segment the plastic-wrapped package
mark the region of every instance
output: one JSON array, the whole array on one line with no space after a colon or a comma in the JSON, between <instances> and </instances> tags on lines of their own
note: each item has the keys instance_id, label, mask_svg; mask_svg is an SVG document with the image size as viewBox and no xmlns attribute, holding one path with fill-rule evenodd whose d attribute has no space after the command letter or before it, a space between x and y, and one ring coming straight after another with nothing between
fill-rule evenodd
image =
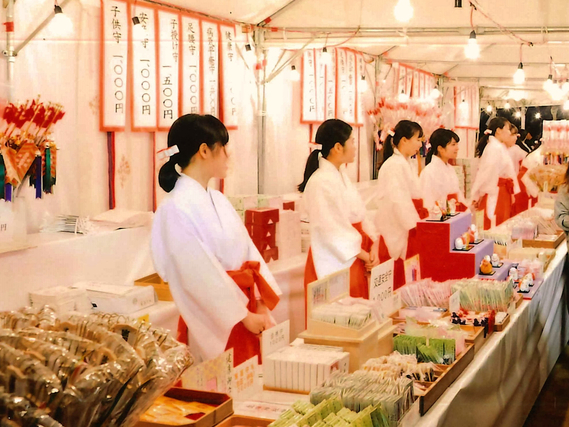
<instances>
[{"instance_id":1,"label":"plastic-wrapped package","mask_svg":"<svg viewBox=\"0 0 569 427\"><path fill-rule=\"evenodd\" d=\"M123 427L132 426L157 397L173 386L183 372L193 361L188 347L179 343L165 331L121 316L110 315L71 316L59 319L51 309L45 308L38 311L26 308L17 312L0 313L0 387L4 386L8 396L16 400L26 396L29 407L22 409L22 415L42 417L28 425L29 417L22 426ZM11 427L10 423L19 422L0 412L0 422ZM36 407L46 408L52 418L37 411Z\"/></svg>"}]
</instances>

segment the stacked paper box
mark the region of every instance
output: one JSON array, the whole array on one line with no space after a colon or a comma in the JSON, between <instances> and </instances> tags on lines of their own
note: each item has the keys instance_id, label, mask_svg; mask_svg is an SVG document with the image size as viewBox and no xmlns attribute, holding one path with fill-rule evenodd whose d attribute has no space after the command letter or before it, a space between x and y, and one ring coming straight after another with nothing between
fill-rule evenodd
<instances>
[{"instance_id":1,"label":"stacked paper box","mask_svg":"<svg viewBox=\"0 0 569 427\"><path fill-rule=\"evenodd\" d=\"M40 308L47 305L54 309L59 314L75 311L86 313L90 313L92 306L85 289L74 289L63 286L58 286L29 293L31 306Z\"/></svg>"},{"instance_id":2,"label":"stacked paper box","mask_svg":"<svg viewBox=\"0 0 569 427\"><path fill-rule=\"evenodd\" d=\"M465 197L470 199L470 194L472 186L476 176L477 168L478 170L479 158L469 158L467 159L457 159L456 164L464 166L465 184Z\"/></svg>"},{"instance_id":3,"label":"stacked paper box","mask_svg":"<svg viewBox=\"0 0 569 427\"><path fill-rule=\"evenodd\" d=\"M269 388L303 392L307 392L321 384L335 371L348 372L349 364L349 353L343 352L341 347L318 346L305 344L298 346L287 346L264 358L263 369L264 385Z\"/></svg>"},{"instance_id":4,"label":"stacked paper box","mask_svg":"<svg viewBox=\"0 0 569 427\"><path fill-rule=\"evenodd\" d=\"M228 199L237 211L244 211L249 209L253 209L258 207L258 199L257 195L238 195L234 196L227 196Z\"/></svg>"},{"instance_id":5,"label":"stacked paper box","mask_svg":"<svg viewBox=\"0 0 569 427\"><path fill-rule=\"evenodd\" d=\"M309 222L306 220L301 220L301 247L302 253L306 253L309 251L310 245L310 235Z\"/></svg>"},{"instance_id":6,"label":"stacked paper box","mask_svg":"<svg viewBox=\"0 0 569 427\"><path fill-rule=\"evenodd\" d=\"M300 213L292 210L285 210L280 212L280 218L276 230L276 244L279 249L279 259L287 259L298 255L302 252L301 241L301 226Z\"/></svg>"},{"instance_id":7,"label":"stacked paper box","mask_svg":"<svg viewBox=\"0 0 569 427\"><path fill-rule=\"evenodd\" d=\"M458 179L460 192L461 191L464 195L465 191L465 179L464 166L462 165L456 165L458 166L453 166L453 167Z\"/></svg>"},{"instance_id":8,"label":"stacked paper box","mask_svg":"<svg viewBox=\"0 0 569 427\"><path fill-rule=\"evenodd\" d=\"M153 286L132 286L116 285L94 282L79 282L73 285L73 288L86 291L88 297L94 309L98 311L121 314L129 314L148 307L154 305L157 301L155 292Z\"/></svg>"},{"instance_id":9,"label":"stacked paper box","mask_svg":"<svg viewBox=\"0 0 569 427\"><path fill-rule=\"evenodd\" d=\"M258 206L256 207L263 208L273 208L283 210L283 205L284 201L282 196L273 196L261 194L258 197Z\"/></svg>"}]
</instances>

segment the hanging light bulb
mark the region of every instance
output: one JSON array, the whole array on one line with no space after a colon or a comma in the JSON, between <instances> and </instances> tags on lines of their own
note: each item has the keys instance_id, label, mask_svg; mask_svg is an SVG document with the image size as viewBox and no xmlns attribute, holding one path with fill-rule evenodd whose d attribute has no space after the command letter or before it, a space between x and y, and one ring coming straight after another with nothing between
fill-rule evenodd
<instances>
[{"instance_id":1,"label":"hanging light bulb","mask_svg":"<svg viewBox=\"0 0 569 427\"><path fill-rule=\"evenodd\" d=\"M493 109L492 105L488 104L486 108L487 113L490 113L488 114L492 113Z\"/></svg>"},{"instance_id":2,"label":"hanging light bulb","mask_svg":"<svg viewBox=\"0 0 569 427\"><path fill-rule=\"evenodd\" d=\"M466 58L473 60L479 58L480 54L480 48L477 42L476 34L474 30L472 31L471 31L469 39L467 45L466 45L464 50Z\"/></svg>"},{"instance_id":3,"label":"hanging light bulb","mask_svg":"<svg viewBox=\"0 0 569 427\"><path fill-rule=\"evenodd\" d=\"M300 81L300 74L295 65L292 65L291 67L290 80L294 82Z\"/></svg>"},{"instance_id":4,"label":"hanging light bulb","mask_svg":"<svg viewBox=\"0 0 569 427\"><path fill-rule=\"evenodd\" d=\"M559 85L555 84L550 88L549 92L551 97L553 101L559 101L563 98L564 94L562 89Z\"/></svg>"},{"instance_id":5,"label":"hanging light bulb","mask_svg":"<svg viewBox=\"0 0 569 427\"><path fill-rule=\"evenodd\" d=\"M565 111L569 110L569 100L566 100L563 106L563 108Z\"/></svg>"},{"instance_id":6,"label":"hanging light bulb","mask_svg":"<svg viewBox=\"0 0 569 427\"><path fill-rule=\"evenodd\" d=\"M404 103L408 101L409 100L409 96L403 91L402 90L398 97L398 101L402 103Z\"/></svg>"},{"instance_id":7,"label":"hanging light bulb","mask_svg":"<svg viewBox=\"0 0 569 427\"><path fill-rule=\"evenodd\" d=\"M401 22L409 22L413 16L414 10L411 4L410 0L399 0L394 9L394 15L397 20Z\"/></svg>"},{"instance_id":8,"label":"hanging light bulb","mask_svg":"<svg viewBox=\"0 0 569 427\"><path fill-rule=\"evenodd\" d=\"M515 116L517 118L521 118L521 113L520 111L516 111Z\"/></svg>"},{"instance_id":9,"label":"hanging light bulb","mask_svg":"<svg viewBox=\"0 0 569 427\"><path fill-rule=\"evenodd\" d=\"M508 102L507 101L504 105L504 109L505 109L509 110L511 107L510 103Z\"/></svg>"},{"instance_id":10,"label":"hanging light bulb","mask_svg":"<svg viewBox=\"0 0 569 427\"><path fill-rule=\"evenodd\" d=\"M53 21L54 25L53 28L61 35L70 35L73 31L73 23L68 15L64 14L62 8L56 2L54 6L54 16Z\"/></svg>"},{"instance_id":11,"label":"hanging light bulb","mask_svg":"<svg viewBox=\"0 0 569 427\"><path fill-rule=\"evenodd\" d=\"M543 85L543 89L549 92L550 89L553 85L553 78L552 74L549 74L547 79L544 83Z\"/></svg>"},{"instance_id":12,"label":"hanging light bulb","mask_svg":"<svg viewBox=\"0 0 569 427\"><path fill-rule=\"evenodd\" d=\"M435 86L431 92L430 95L431 98L436 100L436 99L440 98L441 94L440 90Z\"/></svg>"},{"instance_id":13,"label":"hanging light bulb","mask_svg":"<svg viewBox=\"0 0 569 427\"><path fill-rule=\"evenodd\" d=\"M368 87L368 84L364 74L363 76L362 74L358 87L358 89L359 93L363 93L367 91Z\"/></svg>"},{"instance_id":14,"label":"hanging light bulb","mask_svg":"<svg viewBox=\"0 0 569 427\"><path fill-rule=\"evenodd\" d=\"M518 68L515 73L513 78L514 80L514 84L519 85L523 84L525 81L525 73L523 69L523 64L524 63L520 62Z\"/></svg>"},{"instance_id":15,"label":"hanging light bulb","mask_svg":"<svg viewBox=\"0 0 569 427\"><path fill-rule=\"evenodd\" d=\"M538 111L535 115L536 120L537 119L540 119L541 117L540 111L539 113Z\"/></svg>"},{"instance_id":16,"label":"hanging light bulb","mask_svg":"<svg viewBox=\"0 0 569 427\"><path fill-rule=\"evenodd\" d=\"M322 50L321 55L321 59L324 64L328 66L331 65L332 61L332 59L331 55L328 51L327 47L324 47Z\"/></svg>"}]
</instances>

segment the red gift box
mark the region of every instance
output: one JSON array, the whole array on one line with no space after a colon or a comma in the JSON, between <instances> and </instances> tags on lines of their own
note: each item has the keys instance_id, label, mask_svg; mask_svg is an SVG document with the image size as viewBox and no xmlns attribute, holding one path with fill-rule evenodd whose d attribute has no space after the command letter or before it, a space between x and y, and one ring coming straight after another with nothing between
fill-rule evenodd
<instances>
[{"instance_id":1,"label":"red gift box","mask_svg":"<svg viewBox=\"0 0 569 427\"><path fill-rule=\"evenodd\" d=\"M263 253L263 251L268 249L272 249L276 247L276 235L274 234L272 235L266 236L264 237L252 238L252 240L255 245L260 252Z\"/></svg>"},{"instance_id":2,"label":"red gift box","mask_svg":"<svg viewBox=\"0 0 569 427\"><path fill-rule=\"evenodd\" d=\"M267 264L270 260L274 260L274 261L278 260L278 247L273 247L275 248L267 249L261 252L261 254Z\"/></svg>"},{"instance_id":3,"label":"red gift box","mask_svg":"<svg viewBox=\"0 0 569 427\"><path fill-rule=\"evenodd\" d=\"M246 224L247 231L252 239L263 238L272 235L276 235L276 222L271 224L264 224L260 225L254 224Z\"/></svg>"},{"instance_id":4,"label":"red gift box","mask_svg":"<svg viewBox=\"0 0 569 427\"><path fill-rule=\"evenodd\" d=\"M245 224L248 225L252 224L255 225L262 225L271 224L279 222L279 210L274 208L259 208L255 209L245 210Z\"/></svg>"},{"instance_id":5,"label":"red gift box","mask_svg":"<svg viewBox=\"0 0 569 427\"><path fill-rule=\"evenodd\" d=\"M283 210L290 210L294 211L295 209L295 202L293 201L284 201L283 204Z\"/></svg>"}]
</instances>

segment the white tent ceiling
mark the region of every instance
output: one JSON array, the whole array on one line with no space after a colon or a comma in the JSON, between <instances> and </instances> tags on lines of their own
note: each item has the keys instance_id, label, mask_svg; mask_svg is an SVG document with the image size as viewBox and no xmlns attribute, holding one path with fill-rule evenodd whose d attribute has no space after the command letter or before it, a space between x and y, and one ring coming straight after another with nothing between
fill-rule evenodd
<instances>
[{"instance_id":1,"label":"white tent ceiling","mask_svg":"<svg viewBox=\"0 0 569 427\"><path fill-rule=\"evenodd\" d=\"M569 0L477 0L478 5L495 21L525 40L532 42L533 47L523 46L522 57L526 74L526 83L520 87L514 87L512 77L520 60L520 41L498 29L495 24L476 11L473 20L481 50L480 58L473 62L464 57L464 48L471 30L470 21L470 0L462 0L462 8L455 7L455 0L411 0L415 15L405 27L394 19L393 10L397 0L211 0L169 0L179 6L216 16L252 24L258 24L271 17L267 27L278 27L280 31L267 33L267 46L299 47L316 35L313 47L342 44L375 55L382 55L387 60L403 62L436 74L444 74L453 79L477 81L483 88L496 88L501 91L511 89L531 90L535 96L549 73L550 56L564 73L564 64L569 64Z\"/></svg>"}]
</instances>

